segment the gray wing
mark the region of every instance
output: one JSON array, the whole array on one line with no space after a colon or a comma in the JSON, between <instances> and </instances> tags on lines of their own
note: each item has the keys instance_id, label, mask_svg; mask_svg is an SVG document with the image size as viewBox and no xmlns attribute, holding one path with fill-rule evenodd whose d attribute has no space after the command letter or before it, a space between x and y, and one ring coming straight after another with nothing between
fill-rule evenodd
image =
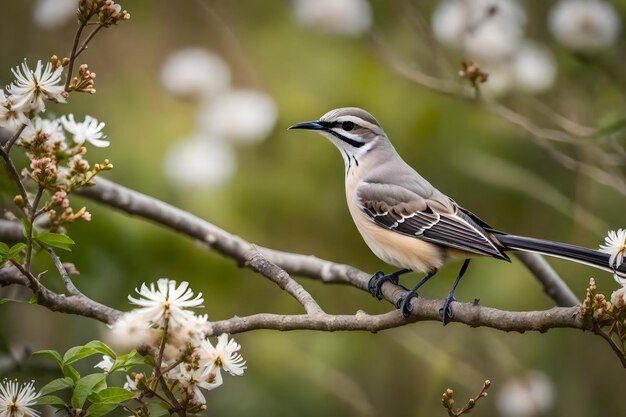
<instances>
[{"instance_id":1,"label":"gray wing","mask_svg":"<svg viewBox=\"0 0 626 417\"><path fill-rule=\"evenodd\" d=\"M500 248L496 246L485 229L468 215L452 200L440 193L433 193L430 198L421 196L398 185L375 183L363 183L356 190L357 197L360 209L373 221L380 226L401 234L418 238L430 242L468 252L509 260Z\"/></svg>"}]
</instances>

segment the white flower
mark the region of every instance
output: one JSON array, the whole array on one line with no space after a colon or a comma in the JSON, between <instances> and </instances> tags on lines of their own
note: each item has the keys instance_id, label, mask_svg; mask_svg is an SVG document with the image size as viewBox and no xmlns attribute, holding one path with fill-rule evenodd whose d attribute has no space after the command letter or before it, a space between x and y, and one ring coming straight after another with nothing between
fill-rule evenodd
<instances>
[{"instance_id":1,"label":"white flower","mask_svg":"<svg viewBox=\"0 0 626 417\"><path fill-rule=\"evenodd\" d=\"M38 395L35 390L32 382L20 385L16 380L10 381L5 379L0 386L0 417L36 417L41 414L32 408Z\"/></svg>"},{"instance_id":2,"label":"white flower","mask_svg":"<svg viewBox=\"0 0 626 417\"><path fill-rule=\"evenodd\" d=\"M108 373L114 365L114 361L111 356L107 355L103 355L103 360L94 366L95 368L99 368L103 370Z\"/></svg>"},{"instance_id":3,"label":"white flower","mask_svg":"<svg viewBox=\"0 0 626 417\"><path fill-rule=\"evenodd\" d=\"M611 303L618 308L624 308L626 305L626 287L622 286L617 290L612 293L611 298Z\"/></svg>"},{"instance_id":4,"label":"white flower","mask_svg":"<svg viewBox=\"0 0 626 417\"><path fill-rule=\"evenodd\" d=\"M140 289L136 289L137 293L143 298L134 298L131 296L127 297L132 303L141 306L138 310L151 322L163 325L165 319L169 319L173 325L180 325L189 319L194 314L184 309L188 308L199 307L203 302L202 294L198 293L195 297L193 291L188 288L188 282L182 282L178 287L176 281L163 278L158 280L156 288L152 282L149 287L144 282Z\"/></svg>"},{"instance_id":5,"label":"white flower","mask_svg":"<svg viewBox=\"0 0 626 417\"><path fill-rule=\"evenodd\" d=\"M86 141L97 147L105 147L109 146L110 142L105 140L106 136L101 132L105 125L104 121L99 123L95 118L88 115L85 118L84 122L76 122L73 114L69 114L69 116L63 116L60 120L66 131L73 135L73 140L76 144L81 145Z\"/></svg>"},{"instance_id":6,"label":"white flower","mask_svg":"<svg viewBox=\"0 0 626 417\"><path fill-rule=\"evenodd\" d=\"M28 125L30 122L23 112L19 111L16 111L13 105L13 97L6 97L3 90L0 89L0 126L11 131L14 131L23 125Z\"/></svg>"},{"instance_id":7,"label":"white flower","mask_svg":"<svg viewBox=\"0 0 626 417\"><path fill-rule=\"evenodd\" d=\"M76 0L37 0L34 10L33 17L35 24L42 29L54 29L63 25L76 16L77 4Z\"/></svg>"},{"instance_id":8,"label":"white flower","mask_svg":"<svg viewBox=\"0 0 626 417\"><path fill-rule=\"evenodd\" d=\"M227 89L230 83L230 70L224 61L216 54L200 48L191 48L178 51L169 55L162 69L161 80L166 91L176 97L187 99L205 98Z\"/></svg>"},{"instance_id":9,"label":"white flower","mask_svg":"<svg viewBox=\"0 0 626 417\"><path fill-rule=\"evenodd\" d=\"M155 345L161 337L162 333L150 327L149 322L149 318L139 310L135 310L124 314L115 322L109 326L110 330L107 336L107 341L112 345L121 349L128 350L146 344L151 345Z\"/></svg>"},{"instance_id":10,"label":"white flower","mask_svg":"<svg viewBox=\"0 0 626 417\"><path fill-rule=\"evenodd\" d=\"M246 368L246 363L238 352L241 346L232 339L229 339L227 334L221 334L218 338L218 344L214 347L207 338L203 340L200 347L201 362L205 368L205 373L213 372L215 368L221 368L235 376L241 376Z\"/></svg>"},{"instance_id":11,"label":"white flower","mask_svg":"<svg viewBox=\"0 0 626 417\"><path fill-rule=\"evenodd\" d=\"M32 140L37 134L43 134L47 136L47 142L53 146L58 143L61 149L65 149L66 147L65 141L66 137L62 126L58 119L45 119L38 117L32 118L32 123L25 128L20 136L23 140L28 141Z\"/></svg>"},{"instance_id":12,"label":"white flower","mask_svg":"<svg viewBox=\"0 0 626 417\"><path fill-rule=\"evenodd\" d=\"M260 91L241 89L230 91L217 97L199 110L198 117L199 130L208 134L241 142L250 143L258 142L266 138L276 124L278 113L277 107L272 97Z\"/></svg>"},{"instance_id":13,"label":"white flower","mask_svg":"<svg viewBox=\"0 0 626 417\"><path fill-rule=\"evenodd\" d=\"M340 35L355 36L362 34L371 28L373 18L370 3L366 0L294 0L294 14L296 19L302 26L318 28L325 31L335 33Z\"/></svg>"},{"instance_id":14,"label":"white flower","mask_svg":"<svg viewBox=\"0 0 626 417\"><path fill-rule=\"evenodd\" d=\"M44 68L41 60L39 60L34 71L29 68L25 62L11 70L16 79L12 84L7 87L7 91L11 94L13 101L13 109L26 112L31 110L40 111L45 111L45 106L44 99L49 99L58 102L65 102L64 91L64 86L59 84L61 80L61 76L63 71L63 67L53 69L52 65L49 61Z\"/></svg>"},{"instance_id":15,"label":"white flower","mask_svg":"<svg viewBox=\"0 0 626 417\"><path fill-rule=\"evenodd\" d=\"M226 142L215 139L201 138L193 138L193 139L175 143L166 155L163 164L163 171L166 178L174 185L193 188L218 188L226 183L234 175L236 168L236 157L230 145Z\"/></svg>"},{"instance_id":16,"label":"white flower","mask_svg":"<svg viewBox=\"0 0 626 417\"><path fill-rule=\"evenodd\" d=\"M610 2L595 0L560 0L549 14L549 28L555 38L566 47L578 51L591 51L607 47L615 43L621 28L620 18Z\"/></svg>"},{"instance_id":17,"label":"white flower","mask_svg":"<svg viewBox=\"0 0 626 417\"><path fill-rule=\"evenodd\" d=\"M211 390L220 386L223 382L220 372L214 372L205 374L201 368L190 368L188 364L183 363L179 367L179 371L176 378L182 386L186 389L191 402L197 404L205 404L206 402L204 395L199 389Z\"/></svg>"},{"instance_id":18,"label":"white flower","mask_svg":"<svg viewBox=\"0 0 626 417\"><path fill-rule=\"evenodd\" d=\"M619 229L616 231L609 231L604 244L600 245L599 251L609 255L609 265L615 269L619 268L623 263L626 252L626 229ZM615 274L614 277L619 284L625 285L626 281Z\"/></svg>"},{"instance_id":19,"label":"white flower","mask_svg":"<svg viewBox=\"0 0 626 417\"><path fill-rule=\"evenodd\" d=\"M500 391L498 397L497 406L502 416L509 417L527 417L545 415L552 405L554 401L554 390L553 385L549 377L543 373L538 371L529 371L524 374L516 378L512 378L505 382Z\"/></svg>"},{"instance_id":20,"label":"white flower","mask_svg":"<svg viewBox=\"0 0 626 417\"><path fill-rule=\"evenodd\" d=\"M511 56L516 50L523 37L526 18L526 13L516 0L443 0L433 12L432 25L436 39L449 46L466 49L469 57L479 60L500 60Z\"/></svg>"},{"instance_id":21,"label":"white flower","mask_svg":"<svg viewBox=\"0 0 626 417\"><path fill-rule=\"evenodd\" d=\"M130 375L126 375L126 382L123 386L123 388L129 391L138 391L137 385L137 381L129 376Z\"/></svg>"},{"instance_id":22,"label":"white flower","mask_svg":"<svg viewBox=\"0 0 626 417\"><path fill-rule=\"evenodd\" d=\"M516 88L531 93L539 93L548 90L554 83L556 76L556 61L548 49L544 47L530 42L525 42L515 55L512 64L512 70ZM492 80L490 76L488 83Z\"/></svg>"},{"instance_id":23,"label":"white flower","mask_svg":"<svg viewBox=\"0 0 626 417\"><path fill-rule=\"evenodd\" d=\"M200 341L204 339L208 329L208 314L198 315L191 314L187 320L179 326L170 329L170 335L167 342L180 350L184 349L189 344L196 346L200 345Z\"/></svg>"}]
</instances>

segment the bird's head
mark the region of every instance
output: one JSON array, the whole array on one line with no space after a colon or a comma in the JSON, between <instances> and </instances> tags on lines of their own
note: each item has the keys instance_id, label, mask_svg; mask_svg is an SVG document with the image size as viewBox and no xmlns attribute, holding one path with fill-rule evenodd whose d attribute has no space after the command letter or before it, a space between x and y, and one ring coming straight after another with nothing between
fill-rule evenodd
<instances>
[{"instance_id":1,"label":"bird's head","mask_svg":"<svg viewBox=\"0 0 626 417\"><path fill-rule=\"evenodd\" d=\"M328 138L341 150L343 154L363 156L370 150L377 146L388 143L387 137L380 125L373 116L366 111L355 107L348 107L332 110L322 116L319 120L315 121L299 123L292 126L288 129L301 129L317 131Z\"/></svg>"}]
</instances>

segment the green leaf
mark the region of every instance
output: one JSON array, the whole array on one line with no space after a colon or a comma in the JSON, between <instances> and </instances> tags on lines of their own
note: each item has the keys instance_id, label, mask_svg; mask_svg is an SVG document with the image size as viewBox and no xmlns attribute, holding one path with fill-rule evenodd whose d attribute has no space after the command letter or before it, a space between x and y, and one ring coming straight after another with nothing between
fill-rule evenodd
<instances>
[{"instance_id":1,"label":"green leaf","mask_svg":"<svg viewBox=\"0 0 626 417\"><path fill-rule=\"evenodd\" d=\"M82 359L99 353L99 351L91 347L87 346L75 346L77 347L70 348L65 354L62 361L66 364L70 364Z\"/></svg>"},{"instance_id":2,"label":"green leaf","mask_svg":"<svg viewBox=\"0 0 626 417\"><path fill-rule=\"evenodd\" d=\"M71 378L75 383L80 379L80 375L76 369L70 365L64 363L61 365L62 367L63 376Z\"/></svg>"},{"instance_id":3,"label":"green leaf","mask_svg":"<svg viewBox=\"0 0 626 417\"><path fill-rule=\"evenodd\" d=\"M0 256L6 256L8 255L10 250L8 245L6 243L2 242L0 242Z\"/></svg>"},{"instance_id":4,"label":"green leaf","mask_svg":"<svg viewBox=\"0 0 626 417\"><path fill-rule=\"evenodd\" d=\"M42 232L37 234L34 239L39 243L45 246L49 246L69 251L71 251L71 246L75 244L75 243L70 237L66 235L48 232Z\"/></svg>"},{"instance_id":5,"label":"green leaf","mask_svg":"<svg viewBox=\"0 0 626 417\"><path fill-rule=\"evenodd\" d=\"M21 262L21 252L26 248L26 244L19 242L11 247L8 252L9 253L5 256L9 259L11 259L19 263Z\"/></svg>"},{"instance_id":6,"label":"green leaf","mask_svg":"<svg viewBox=\"0 0 626 417\"><path fill-rule=\"evenodd\" d=\"M120 403L131 399L135 397L134 393L123 388L117 387L109 387L99 392L90 398L94 403Z\"/></svg>"},{"instance_id":7,"label":"green leaf","mask_svg":"<svg viewBox=\"0 0 626 417\"><path fill-rule=\"evenodd\" d=\"M113 371L127 370L135 366L144 365L146 364L146 358L138 354L136 350L132 350L129 354L123 355L118 356L116 361L114 365L111 369L110 373L115 372Z\"/></svg>"},{"instance_id":8,"label":"green leaf","mask_svg":"<svg viewBox=\"0 0 626 417\"><path fill-rule=\"evenodd\" d=\"M26 217L22 217L24 218L20 218L20 222L21 221L23 225L23 229L24 237L29 240L30 232L32 225Z\"/></svg>"},{"instance_id":9,"label":"green leaf","mask_svg":"<svg viewBox=\"0 0 626 417\"><path fill-rule=\"evenodd\" d=\"M27 303L26 301L22 300L13 299L7 298L3 298L1 299L0 300L0 305L8 303ZM1 263L0 265L1 267Z\"/></svg>"},{"instance_id":10,"label":"green leaf","mask_svg":"<svg viewBox=\"0 0 626 417\"><path fill-rule=\"evenodd\" d=\"M151 401L146 405L149 411L149 415L152 417L159 417L165 415L169 415L170 413L169 408L170 410L170 405L162 401Z\"/></svg>"},{"instance_id":11,"label":"green leaf","mask_svg":"<svg viewBox=\"0 0 626 417\"><path fill-rule=\"evenodd\" d=\"M598 137L614 134L626 129L626 118L618 118L616 119L612 119L608 122L605 123L599 127L593 136Z\"/></svg>"},{"instance_id":12,"label":"green leaf","mask_svg":"<svg viewBox=\"0 0 626 417\"><path fill-rule=\"evenodd\" d=\"M45 358L52 359L57 362L60 366L62 365L62 361L61 357L59 353L53 350L39 350L41 351L34 352L33 355Z\"/></svg>"},{"instance_id":13,"label":"green leaf","mask_svg":"<svg viewBox=\"0 0 626 417\"><path fill-rule=\"evenodd\" d=\"M74 386L74 381L68 377L63 378L59 378L52 381L47 384L40 389L39 395L44 395L61 390L71 388Z\"/></svg>"},{"instance_id":14,"label":"green leaf","mask_svg":"<svg viewBox=\"0 0 626 417\"><path fill-rule=\"evenodd\" d=\"M94 349L99 353L110 356L111 358L116 359L117 355L115 353L112 349L102 342L98 340L93 340L85 345L85 347L93 348Z\"/></svg>"},{"instance_id":15,"label":"green leaf","mask_svg":"<svg viewBox=\"0 0 626 417\"><path fill-rule=\"evenodd\" d=\"M38 302L38 294L33 294L29 300L28 303L31 304L37 304Z\"/></svg>"},{"instance_id":16,"label":"green leaf","mask_svg":"<svg viewBox=\"0 0 626 417\"><path fill-rule=\"evenodd\" d=\"M100 417L109 413L117 408L117 404L111 403L99 403L97 404L93 404L87 411L85 417Z\"/></svg>"},{"instance_id":17,"label":"green leaf","mask_svg":"<svg viewBox=\"0 0 626 417\"><path fill-rule=\"evenodd\" d=\"M65 401L60 398L60 397L52 395L46 395L38 397L35 401L35 404L40 405L64 406L66 405Z\"/></svg>"},{"instance_id":18,"label":"green leaf","mask_svg":"<svg viewBox=\"0 0 626 417\"><path fill-rule=\"evenodd\" d=\"M106 375L102 373L95 373L86 376L82 378L76 383L74 391L71 399L71 403L72 407L82 409L87 398L93 391L96 386L106 379Z\"/></svg>"}]
</instances>

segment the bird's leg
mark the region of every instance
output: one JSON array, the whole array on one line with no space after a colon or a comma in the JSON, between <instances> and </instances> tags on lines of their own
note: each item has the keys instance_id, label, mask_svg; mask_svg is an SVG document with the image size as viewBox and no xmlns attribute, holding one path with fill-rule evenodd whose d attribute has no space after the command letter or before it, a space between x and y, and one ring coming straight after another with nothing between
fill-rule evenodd
<instances>
[{"instance_id":1,"label":"bird's leg","mask_svg":"<svg viewBox=\"0 0 626 417\"><path fill-rule=\"evenodd\" d=\"M449 319L451 319L453 315L451 305L452 302L456 300L454 296L454 293L470 262L470 259L466 259L463 264L449 294L444 301L443 306L439 311L440 316L444 326L448 323Z\"/></svg>"},{"instance_id":2,"label":"bird's leg","mask_svg":"<svg viewBox=\"0 0 626 417\"><path fill-rule=\"evenodd\" d=\"M403 269L386 275L381 271L376 272L369 281L368 286L369 292L377 299L381 300L383 296L381 289L384 282L389 281L397 285L399 281L399 276L413 271L409 269Z\"/></svg>"},{"instance_id":3,"label":"bird's leg","mask_svg":"<svg viewBox=\"0 0 626 417\"><path fill-rule=\"evenodd\" d=\"M410 290L405 293L396 303L396 307L400 309L404 317L407 318L410 316L411 311L411 307L410 300L418 296L416 291L431 278L437 273L437 268L427 275L416 285Z\"/></svg>"}]
</instances>

